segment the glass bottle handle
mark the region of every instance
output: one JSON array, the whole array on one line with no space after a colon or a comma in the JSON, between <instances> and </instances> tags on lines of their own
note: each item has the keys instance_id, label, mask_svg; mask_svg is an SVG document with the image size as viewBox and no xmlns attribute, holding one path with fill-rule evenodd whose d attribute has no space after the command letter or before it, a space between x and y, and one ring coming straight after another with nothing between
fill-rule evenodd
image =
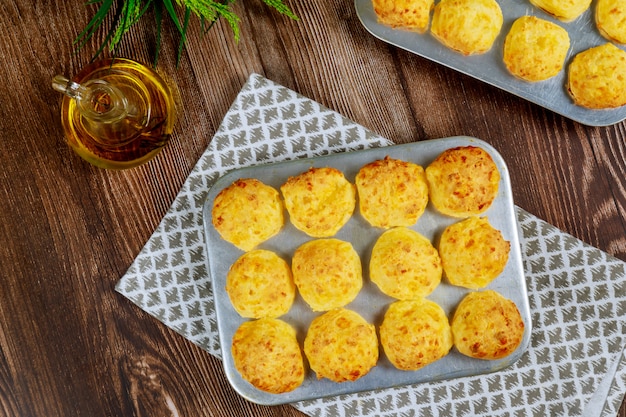
<instances>
[{"instance_id":1,"label":"glass bottle handle","mask_svg":"<svg viewBox=\"0 0 626 417\"><path fill-rule=\"evenodd\" d=\"M79 84L61 75L56 75L52 81L52 86L55 90L64 94L77 102L77 107L83 116L95 122L108 123L116 122L128 116L128 110L129 106L125 96L117 87L103 80L90 80L83 84Z\"/></svg>"}]
</instances>

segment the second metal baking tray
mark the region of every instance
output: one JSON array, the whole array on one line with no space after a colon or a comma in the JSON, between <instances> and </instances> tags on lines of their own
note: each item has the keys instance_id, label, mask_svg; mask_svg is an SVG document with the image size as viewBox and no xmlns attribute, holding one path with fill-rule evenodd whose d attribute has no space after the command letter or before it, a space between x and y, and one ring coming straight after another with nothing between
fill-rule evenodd
<instances>
[{"instance_id":1,"label":"second metal baking tray","mask_svg":"<svg viewBox=\"0 0 626 417\"><path fill-rule=\"evenodd\" d=\"M594 1L590 9L572 22L561 22L534 6L527 0L498 0L503 14L504 22L500 33L491 49L486 54L466 56L450 50L434 38L428 31L423 34L400 29L395 29L378 23L371 0L355 0L356 12L364 27L374 36L390 44L401 48L497 87L585 125L596 126L605 126L614 124L626 119L626 106L613 109L593 110L575 105L567 92L566 81L567 66L576 54L591 47L610 42L601 36L596 28L593 13ZM571 46L562 71L554 77L544 81L532 83L518 79L509 73L502 60L504 39L514 21L523 15L533 15L553 22L567 30L570 38ZM623 49L624 45L615 45Z\"/></svg>"}]
</instances>

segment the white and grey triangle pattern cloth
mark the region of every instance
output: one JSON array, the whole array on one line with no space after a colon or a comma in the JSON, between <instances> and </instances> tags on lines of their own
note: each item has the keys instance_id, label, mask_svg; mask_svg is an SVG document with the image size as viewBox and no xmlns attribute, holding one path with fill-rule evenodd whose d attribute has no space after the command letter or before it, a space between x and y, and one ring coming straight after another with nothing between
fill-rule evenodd
<instances>
[{"instance_id":1,"label":"white and grey triangle pattern cloth","mask_svg":"<svg viewBox=\"0 0 626 417\"><path fill-rule=\"evenodd\" d=\"M616 416L626 388L626 357L623 351L626 331L626 271L624 263L568 235L520 208L516 208L533 323L531 347L512 367L492 374L301 402L293 405L308 415L324 417L380 416ZM232 169L265 163L389 145L389 141L319 104L257 74L252 74L235 100L207 149L184 184L170 209L127 272L116 285L116 290L147 312L211 354L220 357L220 347L212 292L205 254L202 209L208 190L218 177Z\"/></svg>"},{"instance_id":2,"label":"white and grey triangle pattern cloth","mask_svg":"<svg viewBox=\"0 0 626 417\"><path fill-rule=\"evenodd\" d=\"M626 361L622 351L626 342L624 318L626 314L626 275L625 264L565 233L517 207L517 215L521 228L521 243L533 324L531 345L526 354L509 368L503 371L485 375L387 390L372 395L365 393L301 403L298 408L312 416L503 416L616 416L625 391ZM605 381L611 388L590 410L588 405L598 389Z\"/></svg>"}]
</instances>

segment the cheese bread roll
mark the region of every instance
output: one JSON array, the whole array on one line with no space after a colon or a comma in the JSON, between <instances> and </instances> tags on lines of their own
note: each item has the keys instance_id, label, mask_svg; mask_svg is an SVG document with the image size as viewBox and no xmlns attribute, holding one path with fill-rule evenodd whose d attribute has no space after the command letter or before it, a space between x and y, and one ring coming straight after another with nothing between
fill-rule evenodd
<instances>
[{"instance_id":1,"label":"cheese bread roll","mask_svg":"<svg viewBox=\"0 0 626 417\"><path fill-rule=\"evenodd\" d=\"M441 257L444 273L449 282L453 285L474 289L484 288L502 273L508 261L510 249L510 243L504 239L501 232L493 227L486 218L471 217L446 227L440 239L439 246L439 253Z\"/></svg>"},{"instance_id":2,"label":"cheese bread roll","mask_svg":"<svg viewBox=\"0 0 626 417\"><path fill-rule=\"evenodd\" d=\"M578 17L590 7L591 0L530 0L531 3L553 16L563 21L570 21L575 19Z\"/></svg>"},{"instance_id":3,"label":"cheese bread roll","mask_svg":"<svg viewBox=\"0 0 626 417\"><path fill-rule=\"evenodd\" d=\"M277 234L284 225L284 207L278 191L256 179L239 179L220 192L215 198L212 209L212 224L224 240L230 242L241 250L248 251Z\"/></svg>"},{"instance_id":4,"label":"cheese bread roll","mask_svg":"<svg viewBox=\"0 0 626 417\"><path fill-rule=\"evenodd\" d=\"M356 298L363 285L361 260L359 256L350 243L335 238L308 241L296 249L292 258L292 268L294 281L304 301L315 311L325 311L345 306Z\"/></svg>"},{"instance_id":5,"label":"cheese bread roll","mask_svg":"<svg viewBox=\"0 0 626 417\"><path fill-rule=\"evenodd\" d=\"M378 18L378 22L392 27L405 29L423 33L427 30L430 18L430 13L434 5L434 0L372 0L374 10Z\"/></svg>"},{"instance_id":6,"label":"cheese bread roll","mask_svg":"<svg viewBox=\"0 0 626 417\"><path fill-rule=\"evenodd\" d=\"M548 79L556 75L562 70L570 45L570 41L568 33L565 29L549 21L532 16L522 16L515 21L505 39L503 54L503 60L508 70L517 77L526 81L534 82Z\"/></svg>"},{"instance_id":7,"label":"cheese bread roll","mask_svg":"<svg viewBox=\"0 0 626 417\"><path fill-rule=\"evenodd\" d=\"M626 1L622 0L598 0L596 5L595 18L596 26L602 35L609 40L626 45Z\"/></svg>"},{"instance_id":8,"label":"cheese bread roll","mask_svg":"<svg viewBox=\"0 0 626 417\"><path fill-rule=\"evenodd\" d=\"M384 232L377 240L373 248L369 266L370 278L384 294L399 299L412 299L428 295L440 284L442 276L442 267L440 258L438 253L429 240L417 232L403 227L398 227Z\"/></svg>"},{"instance_id":9,"label":"cheese bread roll","mask_svg":"<svg viewBox=\"0 0 626 417\"><path fill-rule=\"evenodd\" d=\"M514 352L522 341L525 325L516 304L495 291L488 290L480 292L473 292L466 295L457 307L451 322L454 344L460 353L473 358L492 360L503 358Z\"/></svg>"},{"instance_id":10,"label":"cheese bread roll","mask_svg":"<svg viewBox=\"0 0 626 417\"><path fill-rule=\"evenodd\" d=\"M389 306L380 328L380 334L381 344L386 355L392 364L397 368L403 370L416 370L436 361L447 355L453 345L452 333L448 319L441 307L432 301L422 298L413 300L396 301Z\"/></svg>"},{"instance_id":11,"label":"cheese bread roll","mask_svg":"<svg viewBox=\"0 0 626 417\"><path fill-rule=\"evenodd\" d=\"M286 261L273 252L266 250L257 249L246 253L237 259L228 271L226 279L226 291L234 308L242 317L253 318L275 318L287 313L292 306L295 296L295 286L290 268Z\"/></svg>"},{"instance_id":12,"label":"cheese bread roll","mask_svg":"<svg viewBox=\"0 0 626 417\"><path fill-rule=\"evenodd\" d=\"M465 55L482 54L490 50L501 29L503 22L502 12L496 0L441 0L435 7L431 27L431 34L443 44L452 49Z\"/></svg>"},{"instance_id":13,"label":"cheese bread roll","mask_svg":"<svg viewBox=\"0 0 626 417\"><path fill-rule=\"evenodd\" d=\"M312 370L315 371L318 379L325 378L335 382L355 381L368 373L377 363L379 355L378 342L375 327L355 312L344 308L339 308L327 312L313 320L308 330L304 343L304 351Z\"/></svg>"},{"instance_id":14,"label":"cheese bread roll","mask_svg":"<svg viewBox=\"0 0 626 417\"><path fill-rule=\"evenodd\" d=\"M419 218L424 212L428 202L428 187L423 168L416 164L387 157L381 160L377 160L362 167L357 174L355 179L359 200L359 206L361 214L372 226L386 228L400 226L410 226L416 223Z\"/></svg>"},{"instance_id":15,"label":"cheese bread roll","mask_svg":"<svg viewBox=\"0 0 626 417\"><path fill-rule=\"evenodd\" d=\"M588 49L577 54L569 65L568 72L568 91L577 105L592 109L604 109L621 107L626 104L626 52L610 43Z\"/></svg>"},{"instance_id":16,"label":"cheese bread roll","mask_svg":"<svg viewBox=\"0 0 626 417\"><path fill-rule=\"evenodd\" d=\"M231 350L235 367L244 379L259 389L274 394L278 394L292 391L302 384L305 374L302 352L296 338L296 332L290 325L278 319L265 318L253 321L244 322L237 330L233 336Z\"/></svg>"},{"instance_id":17,"label":"cheese bread roll","mask_svg":"<svg viewBox=\"0 0 626 417\"><path fill-rule=\"evenodd\" d=\"M481 148L473 146L467 146L449 149L441 153L425 170L429 188L430 199L436 209L443 214L455 217L466 217L481 214L489 208L496 197L499 189L500 173L495 163L489 154Z\"/></svg>"},{"instance_id":18,"label":"cheese bread roll","mask_svg":"<svg viewBox=\"0 0 626 417\"><path fill-rule=\"evenodd\" d=\"M346 180L342 172L332 167L324 167L322 168L311 168L307 171L296 176L289 178L280 188L284 198L286 207L293 225L298 229L313 237L332 237L345 225L352 215L356 204L356 193L355 186Z\"/></svg>"}]
</instances>

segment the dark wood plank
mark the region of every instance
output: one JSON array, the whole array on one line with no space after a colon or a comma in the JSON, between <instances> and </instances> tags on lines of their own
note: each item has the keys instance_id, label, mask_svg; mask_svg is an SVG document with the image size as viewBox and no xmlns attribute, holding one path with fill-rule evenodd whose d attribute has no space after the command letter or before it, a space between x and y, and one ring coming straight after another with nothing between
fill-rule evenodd
<instances>
[{"instance_id":1,"label":"dark wood plank","mask_svg":"<svg viewBox=\"0 0 626 417\"><path fill-rule=\"evenodd\" d=\"M197 20L191 22L187 46L177 65L178 37L172 24L165 25L158 70L179 88L180 112L173 140L153 162L129 171L105 171L80 160L64 143L59 118L61 96L49 87L55 73L71 75L87 64L104 36L101 32L78 53L71 43L90 18L96 7L73 2L6 0L0 10L0 166L0 416L134 415L138 416L207 415L302 416L293 406L263 407L245 401L228 385L221 362L172 331L113 291L114 287L157 226L250 73L256 72L303 94L398 143L469 134L491 142L504 156L510 167L516 204L588 243L626 261L626 122L603 128L585 127L478 81L376 40L360 24L351 1L288 2L301 19L294 21L270 11L261 1L236 2L235 10L241 17L241 39L237 44L227 23L220 21L204 36ZM154 55L155 28L149 13L119 46L119 55L150 63Z\"/></svg>"}]
</instances>

